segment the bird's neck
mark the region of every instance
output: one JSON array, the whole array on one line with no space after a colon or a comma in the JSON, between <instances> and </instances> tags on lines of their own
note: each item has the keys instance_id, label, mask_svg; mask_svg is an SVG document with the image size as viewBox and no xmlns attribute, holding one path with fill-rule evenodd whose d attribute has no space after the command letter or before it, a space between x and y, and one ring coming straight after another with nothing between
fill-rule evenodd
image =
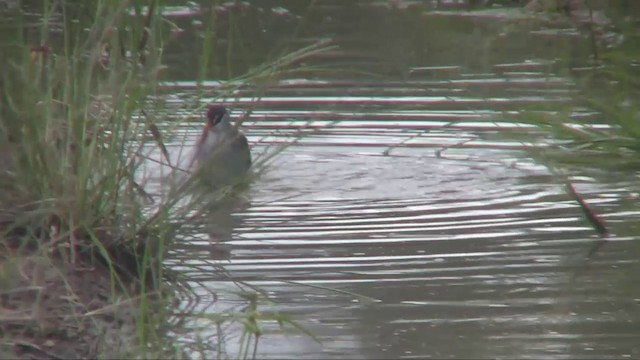
<instances>
[{"instance_id":1,"label":"bird's neck","mask_svg":"<svg viewBox=\"0 0 640 360\"><path fill-rule=\"evenodd\" d=\"M220 123L215 126L212 130L220 133L227 133L227 132L235 130L234 126L231 123L228 119L223 119Z\"/></svg>"},{"instance_id":2,"label":"bird's neck","mask_svg":"<svg viewBox=\"0 0 640 360\"><path fill-rule=\"evenodd\" d=\"M223 122L210 129L205 130L197 146L197 150L192 163L201 161L207 158L217 151L221 144L235 137L237 131L229 122Z\"/></svg>"}]
</instances>

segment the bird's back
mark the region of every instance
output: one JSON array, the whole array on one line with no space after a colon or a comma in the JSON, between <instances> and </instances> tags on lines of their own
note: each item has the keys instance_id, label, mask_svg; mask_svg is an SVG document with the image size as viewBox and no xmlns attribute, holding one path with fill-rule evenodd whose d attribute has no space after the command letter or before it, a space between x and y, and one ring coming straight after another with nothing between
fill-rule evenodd
<instances>
[{"instance_id":1,"label":"bird's back","mask_svg":"<svg viewBox=\"0 0 640 360\"><path fill-rule=\"evenodd\" d=\"M241 181L246 176L251 164L251 156L248 142L246 137L240 131L234 131L233 133L220 139L216 139L216 146L211 146L207 152L200 154L197 160L198 172L205 182L211 186L220 187L234 184Z\"/></svg>"}]
</instances>

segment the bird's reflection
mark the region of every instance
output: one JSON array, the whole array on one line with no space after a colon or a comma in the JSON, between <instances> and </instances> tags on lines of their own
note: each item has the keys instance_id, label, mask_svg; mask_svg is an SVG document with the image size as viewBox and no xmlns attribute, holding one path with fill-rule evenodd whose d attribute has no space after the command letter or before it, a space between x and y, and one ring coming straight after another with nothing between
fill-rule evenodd
<instances>
[{"instance_id":1,"label":"bird's reflection","mask_svg":"<svg viewBox=\"0 0 640 360\"><path fill-rule=\"evenodd\" d=\"M223 260L230 259L232 247L230 243L233 239L234 231L241 224L243 217L239 215L249 208L250 204L250 198L240 195L226 198L215 204L207 214L206 231L208 235L209 243L209 251L210 259L215 260Z\"/></svg>"}]
</instances>

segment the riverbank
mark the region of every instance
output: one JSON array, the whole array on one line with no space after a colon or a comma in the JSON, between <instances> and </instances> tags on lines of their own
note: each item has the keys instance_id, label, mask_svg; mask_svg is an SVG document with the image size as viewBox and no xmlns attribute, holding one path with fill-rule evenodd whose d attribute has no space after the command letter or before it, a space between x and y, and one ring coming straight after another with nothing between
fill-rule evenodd
<instances>
[{"instance_id":1,"label":"riverbank","mask_svg":"<svg viewBox=\"0 0 640 360\"><path fill-rule=\"evenodd\" d=\"M2 300L0 318L2 337L0 358L41 359L95 358L117 358L131 353L137 344L135 317L139 307L133 292L128 294L123 289L115 290L112 274L104 263L82 259L73 264L57 256L48 255L41 251L25 255L13 250L5 250L0 256L0 277Z\"/></svg>"},{"instance_id":2,"label":"riverbank","mask_svg":"<svg viewBox=\"0 0 640 360\"><path fill-rule=\"evenodd\" d=\"M131 51L142 54L158 48L160 25L153 7L149 7L144 17L132 17L122 4L99 2L73 5L51 4L51 8L30 4L15 4L4 10L0 62L9 65L0 70L0 120L0 302L0 358L45 359L83 358L115 358L149 353L142 346L151 343L155 306L164 307L163 296L155 296L164 289L160 266L164 252L165 206L151 218L142 215L148 196L133 177L142 161L139 139L148 134L153 125L148 118L137 119L141 114L152 113L147 104L156 79L160 56L130 57ZM127 41L118 38L117 29L128 29L133 35ZM112 48L121 49L122 53L110 52Z\"/></svg>"}]
</instances>

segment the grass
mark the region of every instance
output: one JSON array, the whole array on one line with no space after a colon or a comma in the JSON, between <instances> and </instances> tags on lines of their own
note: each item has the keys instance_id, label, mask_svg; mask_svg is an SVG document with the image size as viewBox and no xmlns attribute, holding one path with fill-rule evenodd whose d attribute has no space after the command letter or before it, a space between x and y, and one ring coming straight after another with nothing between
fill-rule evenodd
<instances>
[{"instance_id":1,"label":"grass","mask_svg":"<svg viewBox=\"0 0 640 360\"><path fill-rule=\"evenodd\" d=\"M570 179L570 174L577 169L590 169L608 173L610 179L610 172L634 173L640 169L638 157L640 150L640 101L638 101L640 78L637 59L639 55L640 34L634 24L639 19L631 17L624 18L618 13L617 28L621 32L620 43L608 47L604 41L596 42L595 25L591 23L589 29L592 46L591 67L573 75L576 82L576 90L574 94L574 105L553 110L530 109L521 113L517 120L521 122L531 124L551 135L551 140L543 148L531 150L532 157L545 164L552 173L565 179L567 194L577 202L583 212L586 219L601 238L605 239L609 237L609 230L606 224L575 189ZM572 117L576 112L587 113L588 117ZM596 251L602 244L598 243L592 252ZM604 51L598 47L605 47Z\"/></svg>"},{"instance_id":2,"label":"grass","mask_svg":"<svg viewBox=\"0 0 640 360\"><path fill-rule=\"evenodd\" d=\"M182 351L174 347L158 348L166 331L168 301L179 282L168 282L162 264L165 251L183 223L190 223L236 190L228 188L205 197L193 196L194 182L187 180L163 195L150 212L148 204L150 196L135 176L147 158L146 149L157 148L167 156L165 140L173 134L160 132L156 118L163 111L157 87L162 75L162 49L175 25L159 15L159 2L126 1L66 2L52 0L38 3L38 18L29 18L18 8L4 25L9 29L1 38L0 105L0 183L2 187L0 227L0 293L3 297L0 353L7 356L88 357L109 357L140 353L181 356ZM215 95L225 96L239 87L254 84L263 87L290 70L300 59L328 49L326 41L309 47L280 54L274 60L232 81ZM244 347L240 356L255 354L259 333L256 298L251 297L252 310L233 320L246 323L244 345L249 347L251 333L255 338L253 350ZM273 153L255 159L258 174L265 167ZM200 62L204 80L206 64L212 61L204 52Z\"/></svg>"},{"instance_id":3,"label":"grass","mask_svg":"<svg viewBox=\"0 0 640 360\"><path fill-rule=\"evenodd\" d=\"M142 231L144 193L133 177L141 162L138 156L143 143L131 141L148 133L156 125L144 118L136 122L137 113L154 105L149 101L158 80L159 57L154 54L162 32L160 21L152 9L140 19L126 15L127 2L114 3L106 1L72 6L57 1L43 2L41 25L36 33L21 11L15 12L14 42L5 42L1 88L4 96L2 104L3 196L0 200L4 215L2 229L3 265L21 274L14 284L4 289L12 311L23 312L31 306L34 310L25 314L24 323L17 322L2 329L8 344L14 342L15 353L44 353L51 357L116 356L145 342L144 327L125 319L114 321L109 318L133 313L140 319L145 313L147 300L161 287L162 275L161 263L166 233L161 221ZM73 347L74 337L80 337L94 348L76 349L78 353L60 353ZM36 300L20 302L22 288L32 288L36 293ZM113 28L131 28L130 41L122 41ZM84 24L70 21L67 17L96 21L85 32ZM125 48L128 56L105 49ZM122 321L123 334L111 329ZM59 33L50 30L57 26L63 27ZM41 270L31 264L36 260L40 263ZM92 17L82 16L78 13L93 13ZM91 301L92 296L103 301Z\"/></svg>"},{"instance_id":4,"label":"grass","mask_svg":"<svg viewBox=\"0 0 640 360\"><path fill-rule=\"evenodd\" d=\"M639 93L640 77L637 59L639 55L640 33L632 26L637 19L630 18L617 22L622 34L620 43L603 51L594 50L592 56L592 67L574 76L577 86L574 95L576 106L543 112L534 110L524 112L518 120L535 125L553 134L554 143L535 156L544 158L550 166L557 165L575 165L606 169L616 168L629 170L640 168L637 155L640 150L640 125L638 116L640 109ZM571 119L571 115L576 111L589 112L593 115L586 120L582 118Z\"/></svg>"}]
</instances>

